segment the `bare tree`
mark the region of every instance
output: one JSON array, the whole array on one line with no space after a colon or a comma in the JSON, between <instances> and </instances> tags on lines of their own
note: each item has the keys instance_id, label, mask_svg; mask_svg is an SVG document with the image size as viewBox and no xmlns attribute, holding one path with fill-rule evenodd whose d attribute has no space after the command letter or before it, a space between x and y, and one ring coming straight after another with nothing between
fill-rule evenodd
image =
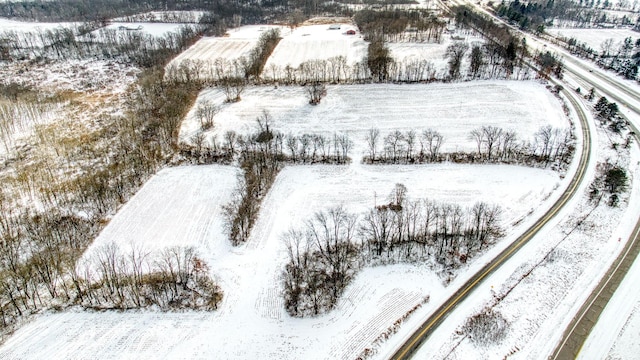
<instances>
[{"instance_id":1,"label":"bare tree","mask_svg":"<svg viewBox=\"0 0 640 360\"><path fill-rule=\"evenodd\" d=\"M219 113L220 109L211 101L207 100L200 102L196 110L196 117L199 119L202 131L206 131L214 126L214 117Z\"/></svg>"},{"instance_id":2,"label":"bare tree","mask_svg":"<svg viewBox=\"0 0 640 360\"><path fill-rule=\"evenodd\" d=\"M395 130L395 131L389 134L385 139L385 148L390 155L394 164L397 160L399 155L402 151L402 143L404 140L404 135L399 130Z\"/></svg>"},{"instance_id":3,"label":"bare tree","mask_svg":"<svg viewBox=\"0 0 640 360\"><path fill-rule=\"evenodd\" d=\"M446 56L449 60L449 74L451 79L455 79L459 78L460 74L460 69L462 62L462 60L469 47L469 45L465 42L455 42L448 46L446 52Z\"/></svg>"},{"instance_id":4,"label":"bare tree","mask_svg":"<svg viewBox=\"0 0 640 360\"><path fill-rule=\"evenodd\" d=\"M409 130L411 131L408 131L404 139L406 143L407 147L407 151L406 158L407 156L407 161L413 161L413 153L415 144L416 134L414 130Z\"/></svg>"},{"instance_id":5,"label":"bare tree","mask_svg":"<svg viewBox=\"0 0 640 360\"><path fill-rule=\"evenodd\" d=\"M477 77L481 69L484 65L484 56L481 47L477 45L474 45L471 52L470 59L470 72L472 77L475 78Z\"/></svg>"},{"instance_id":6,"label":"bare tree","mask_svg":"<svg viewBox=\"0 0 640 360\"><path fill-rule=\"evenodd\" d=\"M366 140L369 150L369 157L371 164L375 161L378 143L378 141L380 133L379 129L375 128L370 128L372 129L369 129L366 136Z\"/></svg>"},{"instance_id":7,"label":"bare tree","mask_svg":"<svg viewBox=\"0 0 640 360\"><path fill-rule=\"evenodd\" d=\"M485 135L481 128L477 129L475 129L470 132L470 139L475 140L477 148L478 155L481 159L482 157L482 146L485 141Z\"/></svg>"},{"instance_id":8,"label":"bare tree","mask_svg":"<svg viewBox=\"0 0 640 360\"><path fill-rule=\"evenodd\" d=\"M422 138L422 144L423 148L425 148L428 153L430 161L437 161L439 153L440 148L444 139L442 135L437 131L430 129L423 131Z\"/></svg>"},{"instance_id":9,"label":"bare tree","mask_svg":"<svg viewBox=\"0 0 640 360\"><path fill-rule=\"evenodd\" d=\"M490 162L492 159L493 151L496 146L499 146L502 136L502 129L494 126L482 126L482 130L487 150L487 158Z\"/></svg>"},{"instance_id":10,"label":"bare tree","mask_svg":"<svg viewBox=\"0 0 640 360\"><path fill-rule=\"evenodd\" d=\"M323 97L326 96L327 91L325 85L318 81L311 83L305 87L309 100L309 104L314 105L318 105Z\"/></svg>"},{"instance_id":11,"label":"bare tree","mask_svg":"<svg viewBox=\"0 0 640 360\"><path fill-rule=\"evenodd\" d=\"M224 93L226 97L226 102L237 102L241 100L241 95L244 91L246 86L246 80L241 77L225 77L219 80L219 85L221 86Z\"/></svg>"},{"instance_id":12,"label":"bare tree","mask_svg":"<svg viewBox=\"0 0 640 360\"><path fill-rule=\"evenodd\" d=\"M354 263L356 254L354 241L355 231L356 217L350 214L341 206L332 208L325 212L319 212L315 214L314 220L307 223L310 239L314 244L316 248L329 267L328 274L332 289L334 299L337 299L340 293L348 281L352 271L354 270Z\"/></svg>"}]
</instances>

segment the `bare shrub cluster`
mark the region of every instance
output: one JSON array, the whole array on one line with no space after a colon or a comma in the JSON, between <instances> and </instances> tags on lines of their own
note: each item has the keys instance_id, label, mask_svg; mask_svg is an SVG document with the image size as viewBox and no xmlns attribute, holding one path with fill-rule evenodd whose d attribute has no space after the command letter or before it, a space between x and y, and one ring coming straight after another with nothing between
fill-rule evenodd
<instances>
[{"instance_id":1,"label":"bare shrub cluster","mask_svg":"<svg viewBox=\"0 0 640 360\"><path fill-rule=\"evenodd\" d=\"M496 311L491 308L487 307L480 312L469 318L463 327L463 330L475 345L480 346L484 346L498 343L505 338L509 325L507 321L502 315L501 313Z\"/></svg>"}]
</instances>

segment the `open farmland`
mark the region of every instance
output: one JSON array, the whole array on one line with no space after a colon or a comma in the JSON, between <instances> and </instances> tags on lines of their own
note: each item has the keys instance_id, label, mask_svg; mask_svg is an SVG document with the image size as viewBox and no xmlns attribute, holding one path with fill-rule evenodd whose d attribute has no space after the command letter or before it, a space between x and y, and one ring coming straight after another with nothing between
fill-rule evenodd
<instances>
[{"instance_id":1,"label":"open farmland","mask_svg":"<svg viewBox=\"0 0 640 360\"><path fill-rule=\"evenodd\" d=\"M202 72L201 77L218 78L212 67L217 63L231 63L249 55L252 49L258 44L258 40L261 34L270 29L280 29L281 35L287 31L287 28L281 26L251 25L229 30L226 37L204 37L174 59L166 67L178 69L181 66L190 66L195 63L201 63Z\"/></svg>"},{"instance_id":2,"label":"open farmland","mask_svg":"<svg viewBox=\"0 0 640 360\"><path fill-rule=\"evenodd\" d=\"M298 69L302 64L307 62L343 58L345 65L351 67L355 64L363 61L367 53L368 43L363 40L360 35L347 35L346 32L350 30L356 31L356 27L349 24L336 24L328 25L311 25L298 27L281 40L265 64L263 75L266 78L282 78L286 68Z\"/></svg>"},{"instance_id":3,"label":"open farmland","mask_svg":"<svg viewBox=\"0 0 640 360\"><path fill-rule=\"evenodd\" d=\"M145 312L108 313L67 312L43 316L19 330L0 350L0 358L13 359L27 354L34 358L66 358L71 354L80 358L96 356L127 358L153 357L158 354L168 357L242 359L259 357L353 359L398 319L429 296L433 299L443 298L445 289L430 265L399 265L364 269L346 290L334 311L316 318L298 319L289 317L283 309L279 276L287 257L282 235L292 227L298 227L319 209L343 203L350 212L358 214L384 199L396 183L404 183L413 199L428 197L435 200L454 202L466 206L478 200L490 201L504 207L503 220L508 229L515 230L511 225L532 211L532 204L549 204L548 196L560 182L557 173L547 170L501 165L473 166L446 164L414 166L370 166L352 164L348 166L290 166L281 172L264 202L251 239L244 247L232 248L224 238L218 217L219 206L228 195L235 180L235 168L220 166L182 167L167 169L157 175L116 215L87 254L102 244L113 241L125 248L133 243L150 250L178 244L195 245L225 292L224 301L215 313L158 314ZM432 308L431 301L421 306Z\"/></svg>"},{"instance_id":4,"label":"open farmland","mask_svg":"<svg viewBox=\"0 0 640 360\"><path fill-rule=\"evenodd\" d=\"M631 37L634 43L640 37L639 33L627 28L619 29L579 29L557 28L555 29L547 29L548 32L554 35L567 38L575 38L580 43L584 43L598 53L601 53L602 49L601 47L602 43L609 39L613 39L614 52L624 40L626 38Z\"/></svg>"},{"instance_id":5,"label":"open farmland","mask_svg":"<svg viewBox=\"0 0 640 360\"><path fill-rule=\"evenodd\" d=\"M318 106L310 106L303 87L257 87L247 89L239 103L224 104L224 94L216 89L205 90L200 95L196 103L208 101L221 106L221 111L215 118L214 129L205 133L210 142L212 137L221 138L224 133L231 130L243 135L255 131L257 119L265 109L272 117L272 128L287 133L297 135L308 133L331 135L335 132L348 134L355 145L351 156L358 159L366 150L365 135L370 128L378 128L383 136L395 130L405 131L414 130L418 133L429 128L439 131L445 138L442 147L443 151L474 151L476 144L469 137L469 133L477 127L490 125L516 131L520 139L531 140L540 127L548 125L559 128L568 127L561 105L542 85L532 82L489 81L454 84L411 85L369 85L327 86L327 95ZM180 138L182 142L188 142L200 130L200 124L195 115L197 104L182 124Z\"/></svg>"}]
</instances>

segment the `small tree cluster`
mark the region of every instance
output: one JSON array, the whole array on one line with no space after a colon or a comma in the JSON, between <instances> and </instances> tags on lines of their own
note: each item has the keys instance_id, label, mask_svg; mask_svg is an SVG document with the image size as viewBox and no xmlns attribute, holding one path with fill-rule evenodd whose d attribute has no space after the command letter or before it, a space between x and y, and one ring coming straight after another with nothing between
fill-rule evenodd
<instances>
[{"instance_id":1,"label":"small tree cluster","mask_svg":"<svg viewBox=\"0 0 640 360\"><path fill-rule=\"evenodd\" d=\"M629 183L628 176L626 170L616 165L606 162L604 163L599 163L597 167L597 175L589 187L589 197L591 201L597 204L604 197L608 194L607 203L608 205L614 207L618 205L620 200L619 194L626 191Z\"/></svg>"},{"instance_id":2,"label":"small tree cluster","mask_svg":"<svg viewBox=\"0 0 640 360\"><path fill-rule=\"evenodd\" d=\"M282 155L283 138L282 134L273 132L270 127L271 119L270 114L266 111L257 119L258 129L256 133L238 139L238 145L240 149L240 166L243 172L239 180L231 202L223 207L226 229L233 245L238 245L247 241L258 214L259 208L262 200L269 190L282 166L280 162Z\"/></svg>"},{"instance_id":3,"label":"small tree cluster","mask_svg":"<svg viewBox=\"0 0 640 360\"><path fill-rule=\"evenodd\" d=\"M196 116L200 122L200 126L201 130L205 131L213 128L214 124L214 119L220 110L218 106L209 101L205 101L197 105L196 111Z\"/></svg>"},{"instance_id":4,"label":"small tree cluster","mask_svg":"<svg viewBox=\"0 0 640 360\"><path fill-rule=\"evenodd\" d=\"M433 257L436 261L451 266L466 262L467 259L483 249L494 240L502 236L502 230L499 220L501 209L497 206L491 206L481 201L467 210L455 204L437 203L429 200L417 201L407 201L406 196L406 188L398 183L390 196L389 204L377 206L365 215L360 227L360 233L364 247L363 255L370 261L385 263L400 261L411 261Z\"/></svg>"},{"instance_id":5,"label":"small tree cluster","mask_svg":"<svg viewBox=\"0 0 640 360\"><path fill-rule=\"evenodd\" d=\"M519 163L533 166L554 164L558 168L562 168L568 164L575 148L573 135L570 130L566 130L544 126L535 134L533 142L520 141L514 131L492 126L484 126L470 131L469 138L475 142L477 149L475 153L458 152L454 153L442 153L441 148L445 138L437 131L430 129L425 130L419 136L412 130L405 133L398 130L393 131L383 138L378 129L370 129L365 138L368 149L367 155L363 157L363 162L370 163L400 163L404 164L441 162L446 160L461 163L483 162L488 163ZM379 142L383 140L383 148L379 150Z\"/></svg>"},{"instance_id":6,"label":"small tree cluster","mask_svg":"<svg viewBox=\"0 0 640 360\"><path fill-rule=\"evenodd\" d=\"M383 147L380 151L378 148L381 136L379 129L372 128L368 131L365 139L368 147L368 153L362 160L369 163L409 163L438 162L444 160L441 156L440 149L444 141L444 137L439 132L432 129L428 129L424 131L419 136L415 131L411 130L404 133L398 130L393 131L383 138Z\"/></svg>"},{"instance_id":7,"label":"small tree cluster","mask_svg":"<svg viewBox=\"0 0 640 360\"><path fill-rule=\"evenodd\" d=\"M553 74L557 79L562 79L564 70L564 65L562 61L555 55L548 51L538 53L535 59L536 62L539 67L538 73L541 78L549 78L550 74Z\"/></svg>"},{"instance_id":8,"label":"small tree cluster","mask_svg":"<svg viewBox=\"0 0 640 360\"><path fill-rule=\"evenodd\" d=\"M248 80L250 77L259 78L264 68L266 62L280 40L280 30L276 28L265 31L259 38L258 43L249 56L249 62L250 64L245 75Z\"/></svg>"},{"instance_id":9,"label":"small tree cluster","mask_svg":"<svg viewBox=\"0 0 640 360\"><path fill-rule=\"evenodd\" d=\"M318 105L323 97L326 96L327 91L325 85L319 82L314 82L314 83L304 86L309 100L309 104L314 105Z\"/></svg>"},{"instance_id":10,"label":"small tree cluster","mask_svg":"<svg viewBox=\"0 0 640 360\"><path fill-rule=\"evenodd\" d=\"M619 133L626 128L626 122L619 113L619 111L617 103L609 102L606 97L602 96L594 106L598 119L600 119L603 124L607 125L610 130L616 133Z\"/></svg>"},{"instance_id":11,"label":"small tree cluster","mask_svg":"<svg viewBox=\"0 0 640 360\"><path fill-rule=\"evenodd\" d=\"M292 230L287 234L286 239L289 261L283 272L283 278L285 305L288 312L294 316L317 315L325 312L333 308L344 289L359 268L358 259L358 247L354 244L356 217L347 213L343 207L337 207L328 210L316 213L312 220L308 221L304 230L300 231Z\"/></svg>"},{"instance_id":12,"label":"small tree cluster","mask_svg":"<svg viewBox=\"0 0 640 360\"><path fill-rule=\"evenodd\" d=\"M339 134L335 133L332 138L321 134L305 134L298 136L290 134L285 137L285 142L288 153L285 153L283 159L288 162L305 164L324 163L343 164L349 162L349 153L353 147L353 143L347 134Z\"/></svg>"}]
</instances>

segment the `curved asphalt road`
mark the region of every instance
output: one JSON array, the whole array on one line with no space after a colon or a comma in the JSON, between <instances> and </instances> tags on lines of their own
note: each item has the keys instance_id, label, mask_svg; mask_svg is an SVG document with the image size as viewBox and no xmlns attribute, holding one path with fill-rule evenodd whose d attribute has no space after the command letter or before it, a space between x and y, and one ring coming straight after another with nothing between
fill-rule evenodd
<instances>
[{"instance_id":1,"label":"curved asphalt road","mask_svg":"<svg viewBox=\"0 0 640 360\"><path fill-rule=\"evenodd\" d=\"M569 91L563 92L571 102L577 113L582 126L583 145L578 169L568 187L551 209L522 235L470 279L431 315L422 324L402 345L393 355L391 359L409 359L421 345L456 307L460 303L492 273L538 233L540 229L556 215L575 194L580 184L584 179L587 166L590 160L591 146L590 132L587 118L574 95Z\"/></svg>"}]
</instances>

